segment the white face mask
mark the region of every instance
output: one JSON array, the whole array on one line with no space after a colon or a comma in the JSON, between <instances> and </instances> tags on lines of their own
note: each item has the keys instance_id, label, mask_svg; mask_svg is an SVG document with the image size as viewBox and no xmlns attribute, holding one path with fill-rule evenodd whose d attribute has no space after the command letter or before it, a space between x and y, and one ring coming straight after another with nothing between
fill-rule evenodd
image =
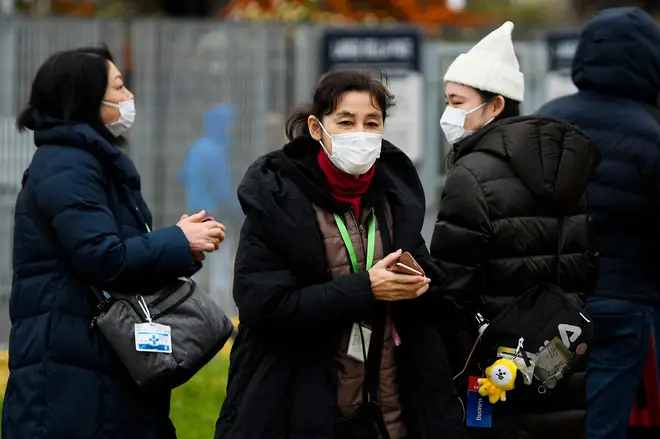
<instances>
[{"instance_id":1,"label":"white face mask","mask_svg":"<svg viewBox=\"0 0 660 439\"><path fill-rule=\"evenodd\" d=\"M467 116L485 106L487 102L484 103L469 111L449 106L447 106L440 121L440 125L449 143L453 145L468 137L474 133L474 130L469 130L464 127ZM491 122L495 118L492 118L483 125L485 126Z\"/></svg>"},{"instance_id":2,"label":"white face mask","mask_svg":"<svg viewBox=\"0 0 660 439\"><path fill-rule=\"evenodd\" d=\"M101 102L104 104L119 109L120 117L118 121L106 125L106 127L113 136L118 137L128 132L131 128L135 120L136 114L134 99L124 101L117 104L105 101Z\"/></svg>"},{"instance_id":3,"label":"white face mask","mask_svg":"<svg viewBox=\"0 0 660 439\"><path fill-rule=\"evenodd\" d=\"M322 141L320 142L326 154L334 165L339 169L348 174L358 176L364 174L371 169L375 162L380 156L383 136L380 134L364 132L354 132L339 134L329 134L319 120L318 122L323 130L332 140L332 154L329 153Z\"/></svg>"}]
</instances>

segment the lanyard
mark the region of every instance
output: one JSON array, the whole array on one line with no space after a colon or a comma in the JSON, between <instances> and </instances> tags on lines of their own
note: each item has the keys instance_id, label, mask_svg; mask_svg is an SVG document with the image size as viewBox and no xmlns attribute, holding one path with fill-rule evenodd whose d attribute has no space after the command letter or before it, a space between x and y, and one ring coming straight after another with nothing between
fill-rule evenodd
<instances>
[{"instance_id":1,"label":"lanyard","mask_svg":"<svg viewBox=\"0 0 660 439\"><path fill-rule=\"evenodd\" d=\"M151 233L151 230L148 224L146 223L145 222L145 227L148 233Z\"/></svg>"},{"instance_id":2,"label":"lanyard","mask_svg":"<svg viewBox=\"0 0 660 439\"><path fill-rule=\"evenodd\" d=\"M354 248L351 241L348 231L340 215L334 214L334 217L342 238L345 244L354 273L359 273L359 268ZM367 250L365 270L366 271L372 268L375 250L375 233L376 229L375 220L375 215L372 215L369 224L367 242Z\"/></svg>"}]
</instances>

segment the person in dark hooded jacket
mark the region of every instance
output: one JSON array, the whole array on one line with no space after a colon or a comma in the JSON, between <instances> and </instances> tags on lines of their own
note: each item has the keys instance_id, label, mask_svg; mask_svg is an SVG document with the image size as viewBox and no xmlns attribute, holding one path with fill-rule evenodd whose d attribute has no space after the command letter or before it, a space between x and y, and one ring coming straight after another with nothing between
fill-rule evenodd
<instances>
[{"instance_id":1,"label":"person in dark hooded jacket","mask_svg":"<svg viewBox=\"0 0 660 439\"><path fill-rule=\"evenodd\" d=\"M200 269L201 251L214 251L224 235L223 226L213 222L202 223L203 212L184 218L176 225L152 231L152 216L141 194L140 177L130 158L118 148L136 117L133 97L106 48L99 47L64 51L52 55L39 69L33 84L28 105L17 119L18 129L32 129L37 147L16 202L13 253L13 281L10 302L11 329L9 347L9 375L2 412L2 438L7 439L175 439L175 430L169 418L170 393L168 389L151 392L141 392L116 353L93 322L98 312L98 301L90 289L92 285L109 292L144 294L160 289L180 276L190 276Z\"/></svg>"},{"instance_id":2,"label":"person in dark hooded jacket","mask_svg":"<svg viewBox=\"0 0 660 439\"><path fill-rule=\"evenodd\" d=\"M261 157L247 170L238 192L246 217L241 233L235 268L234 296L239 310L240 324L232 352L227 394L216 427L215 439L451 439L463 436L460 404L453 386L444 347L432 320L438 288L429 288L429 278L441 285L443 277L432 264L421 233L425 207L424 191L412 162L402 151L382 139L385 120L393 98L382 83L365 72L340 71L327 74L316 89L312 106L292 115L286 131L290 141L284 148ZM411 253L425 273L396 274L388 269L402 256L399 248Z\"/></svg>"},{"instance_id":3,"label":"person in dark hooded jacket","mask_svg":"<svg viewBox=\"0 0 660 439\"><path fill-rule=\"evenodd\" d=\"M554 101L537 110L539 114L565 119L577 123L594 141L603 158L588 189L589 211L595 225L596 237L601 254L600 274L594 295L589 300L587 309L599 329L596 341L592 346L589 360L588 395L589 412L587 434L588 439L618 439L626 437L630 415L638 385L648 357L653 312L660 306L658 267L660 260L660 125L652 114L656 112L660 90L660 28L649 15L637 8L616 8L602 11L589 21L583 29L572 67L572 79L580 92Z\"/></svg>"},{"instance_id":4,"label":"person in dark hooded jacket","mask_svg":"<svg viewBox=\"0 0 660 439\"><path fill-rule=\"evenodd\" d=\"M459 310L453 315L445 315L443 329L446 339L453 341L453 348L449 348L461 395L466 395L467 377L460 375L478 335L475 317L478 312L491 321L518 297L533 287L544 283L557 284L558 268L563 291L584 296L592 292L596 277L596 254L591 237L585 194L587 183L598 161L598 155L587 136L577 127L552 118L519 116L519 106L524 96L524 80L515 55L511 35L514 24L507 22L454 61L445 75L447 108L440 123L452 147L448 160L449 170L431 243L431 256L448 279L442 284L446 294ZM492 428L470 428L470 436L488 438L575 439L584 437L586 410L584 370L577 370L547 396L530 399L531 391L515 390L507 393L507 400L493 406ZM559 216L564 218L563 235L559 236ZM537 347L529 346L529 352L537 352ZM557 264L558 247L562 252Z\"/></svg>"}]
</instances>

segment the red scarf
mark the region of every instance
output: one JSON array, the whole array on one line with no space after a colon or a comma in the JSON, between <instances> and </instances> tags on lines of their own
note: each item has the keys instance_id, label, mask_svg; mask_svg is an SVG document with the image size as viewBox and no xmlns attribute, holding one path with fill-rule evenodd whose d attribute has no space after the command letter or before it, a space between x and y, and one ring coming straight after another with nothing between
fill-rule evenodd
<instances>
[{"instance_id":1,"label":"red scarf","mask_svg":"<svg viewBox=\"0 0 660 439\"><path fill-rule=\"evenodd\" d=\"M332 197L338 202L343 203L350 204L358 221L360 217L360 210L362 197L368 189L376 168L373 165L370 170L358 177L346 173L336 167L331 161L322 148L321 148L317 157L318 164L328 180Z\"/></svg>"}]
</instances>

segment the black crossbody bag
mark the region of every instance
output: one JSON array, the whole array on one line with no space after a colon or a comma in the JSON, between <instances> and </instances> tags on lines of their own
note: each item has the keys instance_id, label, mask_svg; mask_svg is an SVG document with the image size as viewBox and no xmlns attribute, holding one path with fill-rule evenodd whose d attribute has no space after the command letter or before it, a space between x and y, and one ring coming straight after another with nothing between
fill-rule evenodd
<instances>
[{"instance_id":1,"label":"black crossbody bag","mask_svg":"<svg viewBox=\"0 0 660 439\"><path fill-rule=\"evenodd\" d=\"M500 358L499 353L500 348L519 349L521 357L528 366L535 361L534 373L528 386L525 382L523 374L519 373L516 379L515 389L510 393L512 401L530 395L530 391L542 395L562 385L565 377L571 374L579 363L584 364L588 347L595 337L596 327L588 314L582 301L574 294L568 294L560 287L561 273L561 253L565 218L559 216L558 223L556 262L556 284L545 283L534 286L516 298L503 310L492 319L483 333L477 339L463 369L454 379L461 377L461 384L465 379L464 372L479 376L493 363Z\"/></svg>"}]
</instances>

